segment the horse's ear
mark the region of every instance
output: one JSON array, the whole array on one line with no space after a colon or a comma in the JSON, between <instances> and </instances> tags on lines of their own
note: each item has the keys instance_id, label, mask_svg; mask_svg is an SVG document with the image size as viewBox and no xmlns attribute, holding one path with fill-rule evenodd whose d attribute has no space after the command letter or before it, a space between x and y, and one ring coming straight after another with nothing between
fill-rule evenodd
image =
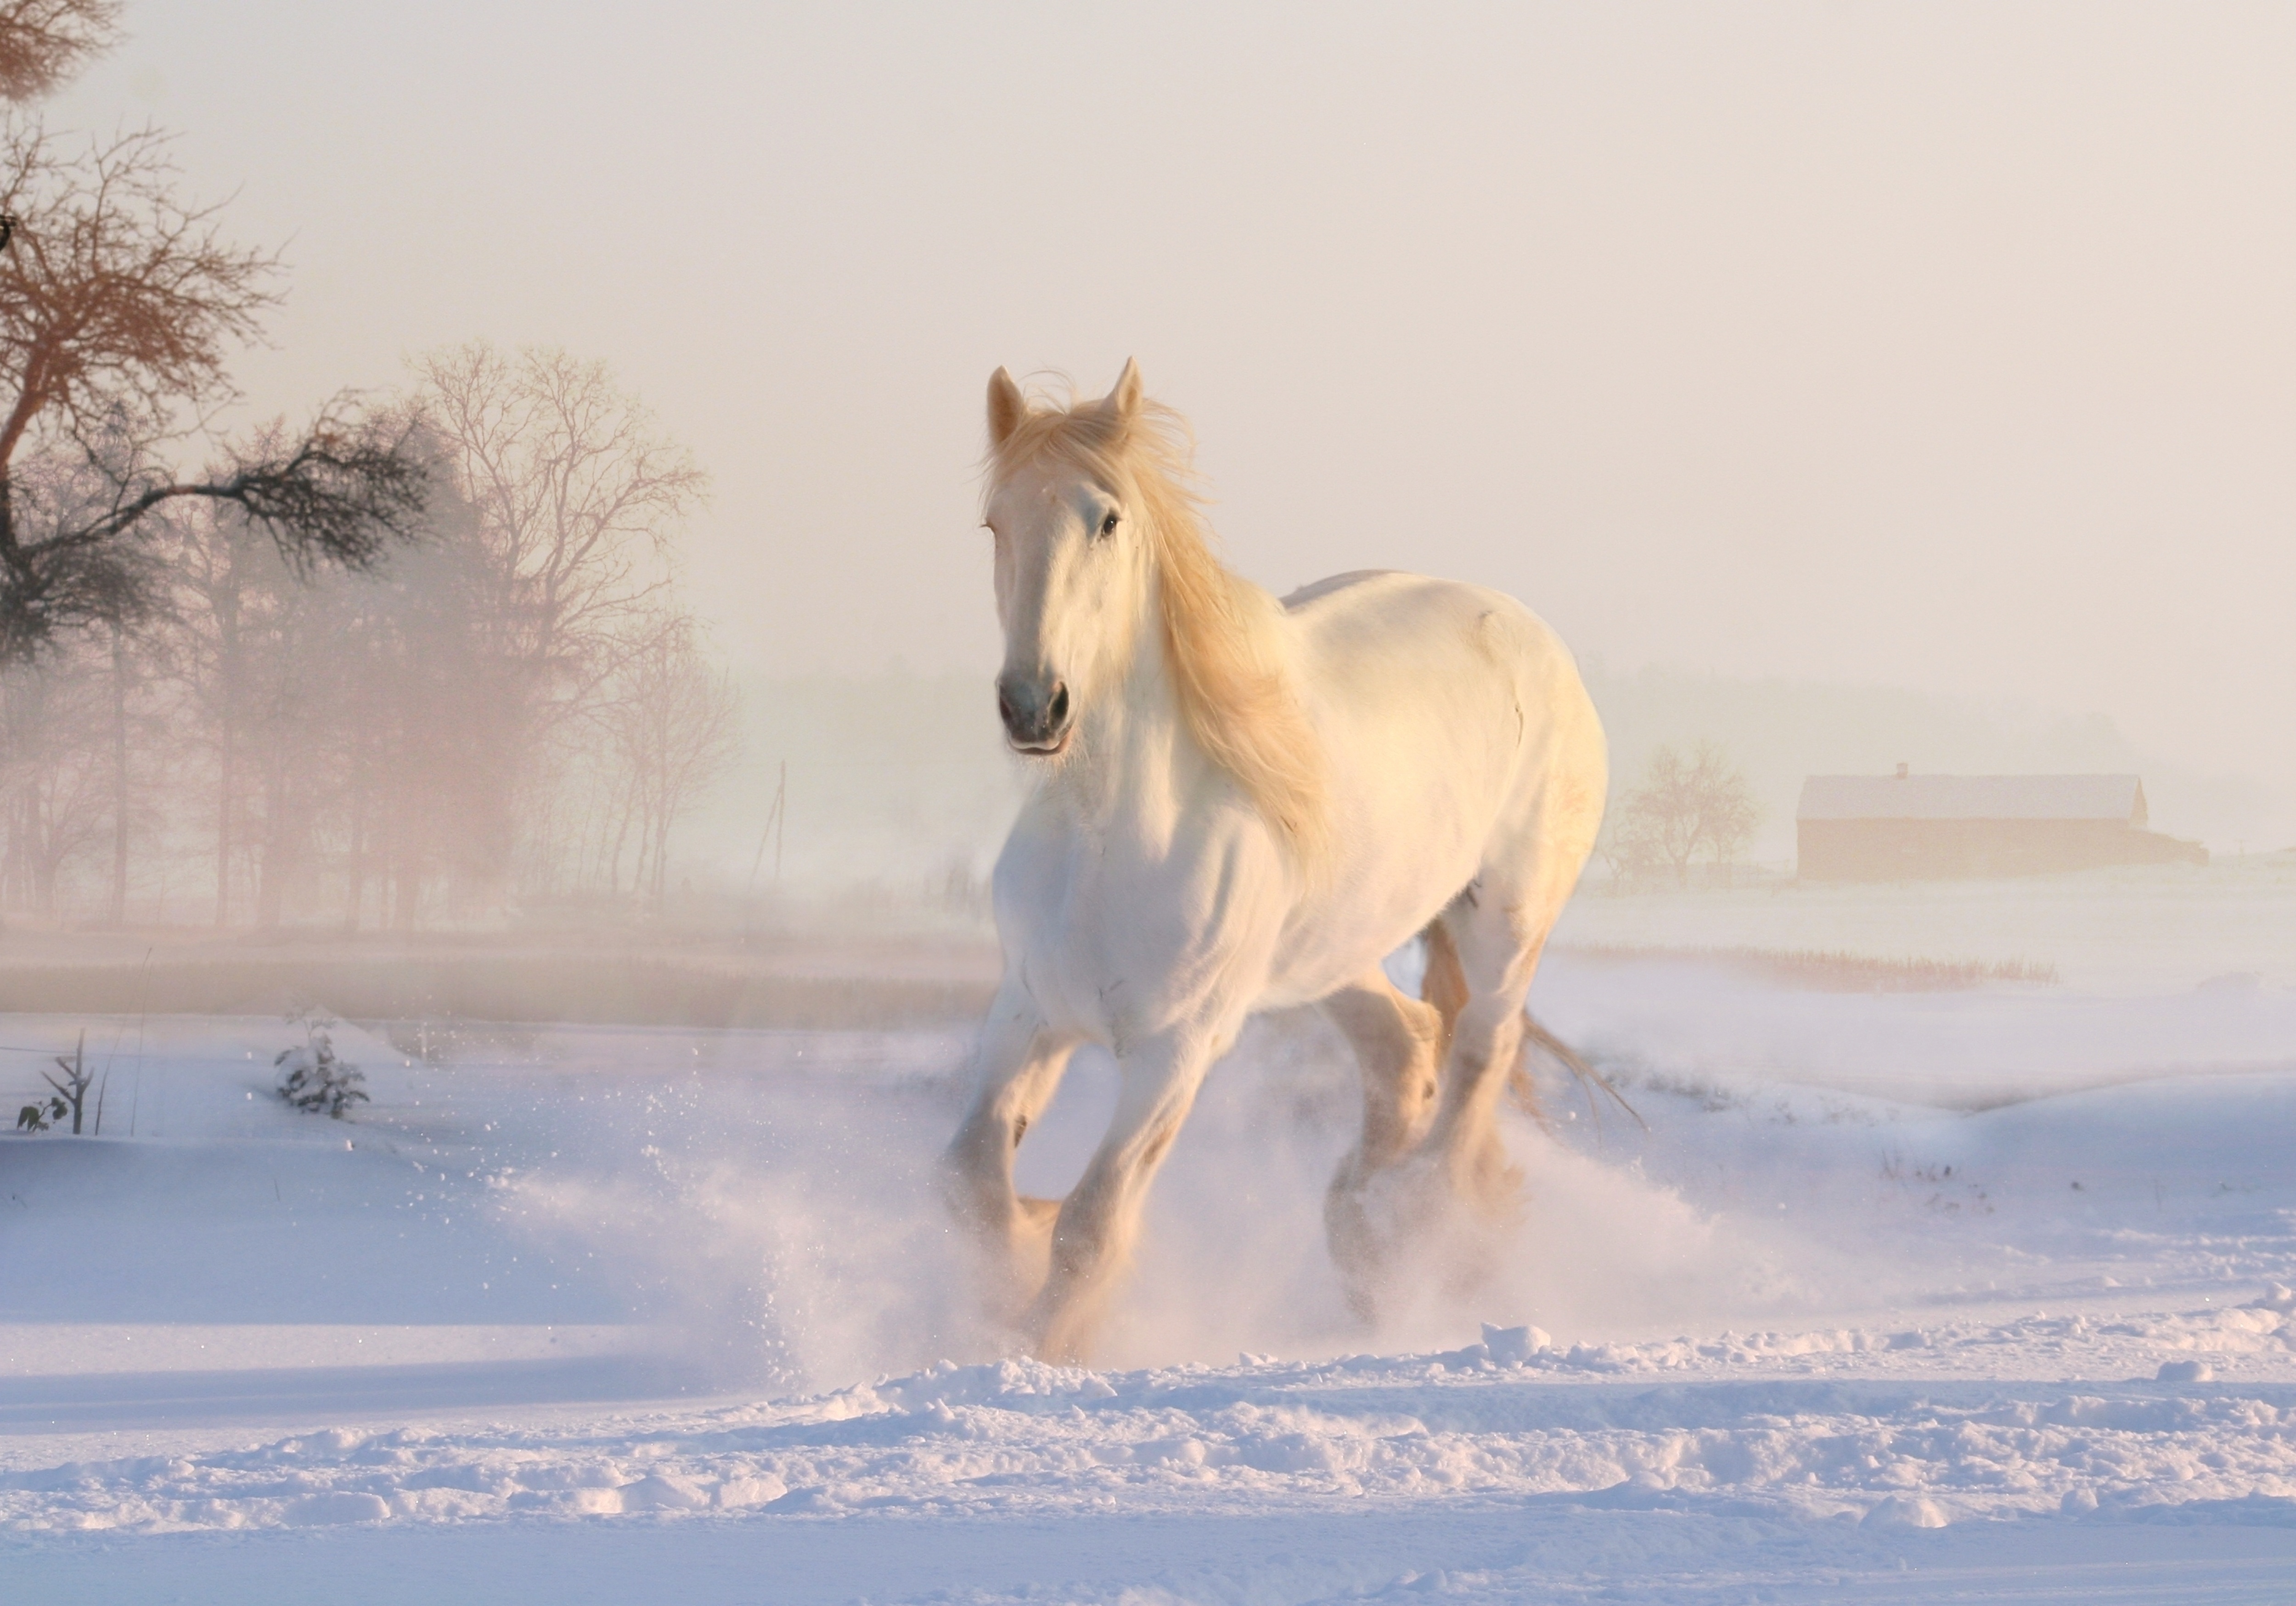
<instances>
[{"instance_id":1,"label":"horse's ear","mask_svg":"<svg viewBox=\"0 0 2296 1606\"><path fill-rule=\"evenodd\" d=\"M1005 368L1000 365L990 377L988 388L988 419L992 447L1001 447L1011 436L1028 413L1024 396Z\"/></svg>"},{"instance_id":2,"label":"horse's ear","mask_svg":"<svg viewBox=\"0 0 2296 1606\"><path fill-rule=\"evenodd\" d=\"M1138 414L1142 399L1142 382L1136 360L1128 358L1114 386L1101 406L1118 423L1129 423Z\"/></svg>"}]
</instances>

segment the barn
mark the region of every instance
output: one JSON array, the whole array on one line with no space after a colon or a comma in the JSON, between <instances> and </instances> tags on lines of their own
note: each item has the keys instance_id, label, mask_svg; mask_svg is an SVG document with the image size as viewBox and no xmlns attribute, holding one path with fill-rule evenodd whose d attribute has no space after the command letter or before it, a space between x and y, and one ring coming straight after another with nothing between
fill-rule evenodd
<instances>
[{"instance_id":1,"label":"barn","mask_svg":"<svg viewBox=\"0 0 2296 1606\"><path fill-rule=\"evenodd\" d=\"M2150 832L2142 781L2134 774L1997 775L1913 774L1901 764L1895 776L1816 775L1806 778L1797 812L1798 873L1803 881L1866 881L2029 875L2129 864L2208 863L2204 847Z\"/></svg>"}]
</instances>

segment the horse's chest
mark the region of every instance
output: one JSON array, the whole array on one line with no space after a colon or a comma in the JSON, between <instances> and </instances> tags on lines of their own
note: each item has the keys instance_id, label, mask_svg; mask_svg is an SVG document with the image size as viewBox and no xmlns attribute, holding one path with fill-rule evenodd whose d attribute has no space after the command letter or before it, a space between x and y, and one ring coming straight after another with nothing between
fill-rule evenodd
<instances>
[{"instance_id":1,"label":"horse's chest","mask_svg":"<svg viewBox=\"0 0 2296 1606\"><path fill-rule=\"evenodd\" d=\"M1263 881L1217 845L1150 859L1081 833L1062 832L1046 840L1012 842L997 873L998 916L1009 948L1046 1019L1119 1047L1217 1004L1226 991L1253 986L1249 958L1281 924L1283 908L1254 883Z\"/></svg>"},{"instance_id":2,"label":"horse's chest","mask_svg":"<svg viewBox=\"0 0 2296 1606\"><path fill-rule=\"evenodd\" d=\"M1062 881L1056 897L1038 907L1026 922L1027 978L1047 1015L1116 1045L1136 1036L1163 1011L1178 957L1187 945L1186 934L1175 930L1171 900L1131 877L1110 874L1103 865L1078 864Z\"/></svg>"}]
</instances>

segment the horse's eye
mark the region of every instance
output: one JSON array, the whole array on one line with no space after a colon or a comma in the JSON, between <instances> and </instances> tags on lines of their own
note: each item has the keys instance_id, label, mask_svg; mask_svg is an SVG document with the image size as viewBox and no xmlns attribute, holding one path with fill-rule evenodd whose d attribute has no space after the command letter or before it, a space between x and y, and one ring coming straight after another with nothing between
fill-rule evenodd
<instances>
[{"instance_id":1,"label":"horse's eye","mask_svg":"<svg viewBox=\"0 0 2296 1606\"><path fill-rule=\"evenodd\" d=\"M1111 537L1116 529L1120 520L1119 514L1112 510L1105 516L1099 528L1099 535L1103 537Z\"/></svg>"}]
</instances>

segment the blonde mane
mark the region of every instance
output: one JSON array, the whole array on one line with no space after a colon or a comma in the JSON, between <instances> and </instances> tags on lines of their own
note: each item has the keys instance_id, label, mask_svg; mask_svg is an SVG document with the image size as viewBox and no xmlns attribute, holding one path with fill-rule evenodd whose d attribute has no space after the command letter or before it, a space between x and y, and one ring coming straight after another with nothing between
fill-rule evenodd
<instances>
[{"instance_id":1,"label":"blonde mane","mask_svg":"<svg viewBox=\"0 0 2296 1606\"><path fill-rule=\"evenodd\" d=\"M1237 782L1306 868L1324 861L1330 829L1324 755L1281 645L1281 606L1268 594L1226 569L1212 547L1193 471L1193 437L1185 421L1168 407L1143 398L1127 416L1099 402L1048 410L1029 406L991 449L991 488L1029 462L1046 456L1091 473L1143 512L1156 573L1163 648L1183 724L1202 750Z\"/></svg>"}]
</instances>

